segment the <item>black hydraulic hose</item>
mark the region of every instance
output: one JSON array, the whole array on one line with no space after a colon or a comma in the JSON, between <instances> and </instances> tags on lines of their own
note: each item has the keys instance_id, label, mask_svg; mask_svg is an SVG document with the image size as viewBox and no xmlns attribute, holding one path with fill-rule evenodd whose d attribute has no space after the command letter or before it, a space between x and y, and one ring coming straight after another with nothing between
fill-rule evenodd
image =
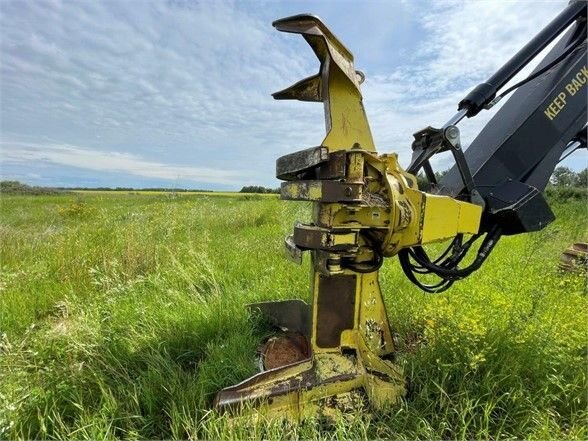
<instances>
[{"instance_id":1,"label":"black hydraulic hose","mask_svg":"<svg viewBox=\"0 0 588 441\"><path fill-rule=\"evenodd\" d=\"M378 270L383 265L384 259L383 255L378 251L372 249L374 256L373 260L368 262L354 263L346 263L342 261L342 266L353 271L358 273L365 274L373 272Z\"/></svg>"},{"instance_id":2,"label":"black hydraulic hose","mask_svg":"<svg viewBox=\"0 0 588 441\"><path fill-rule=\"evenodd\" d=\"M365 274L370 273L376 271L381 268L384 262L384 257L381 251L377 245L377 242L367 231L363 236L368 248L372 251L373 255L373 259L371 261L363 262L352 262L354 261L346 262L344 257L340 263L343 267L349 269L358 273Z\"/></svg>"},{"instance_id":3,"label":"black hydraulic hose","mask_svg":"<svg viewBox=\"0 0 588 441\"><path fill-rule=\"evenodd\" d=\"M455 282L452 280L442 279L439 283L432 285L428 285L421 282L415 275L411 264L409 258L408 250L404 249L399 252L399 260L404 273L411 282L424 291L428 293L438 293L446 290Z\"/></svg>"},{"instance_id":4,"label":"black hydraulic hose","mask_svg":"<svg viewBox=\"0 0 588 441\"><path fill-rule=\"evenodd\" d=\"M420 256L416 252L414 256L418 263L437 275L444 278L459 279L466 277L479 268L486 259L498 241L501 235L501 230L499 227L495 227L489 231L480 248L473 263L467 267L462 269L448 268L427 262L422 255Z\"/></svg>"},{"instance_id":5,"label":"black hydraulic hose","mask_svg":"<svg viewBox=\"0 0 588 441\"><path fill-rule=\"evenodd\" d=\"M451 268L456 267L465 257L467 253L471 247L477 240L480 236L480 233L473 236L457 250L459 251L453 255L442 263L442 267Z\"/></svg>"},{"instance_id":6,"label":"black hydraulic hose","mask_svg":"<svg viewBox=\"0 0 588 441\"><path fill-rule=\"evenodd\" d=\"M421 247L417 247L404 249L399 252L399 260L403 271L412 283L427 293L439 293L445 291L456 281L466 277L478 269L487 258L501 236L502 232L500 228L495 225L487 234L477 253L475 260L468 267L461 269L457 269L457 265L464 257L467 251L463 248L469 249L480 235L475 235L466 242L453 259L446 259L441 265L437 265L431 262L426 253ZM422 282L417 278L416 274L434 274L442 279L435 284L426 284ZM411 256L419 265L415 265L410 262Z\"/></svg>"},{"instance_id":7,"label":"black hydraulic hose","mask_svg":"<svg viewBox=\"0 0 588 441\"><path fill-rule=\"evenodd\" d=\"M566 58L576 49L581 46L582 42L579 41L569 46L560 56L559 56L547 65L537 71L533 73L523 80L510 87L501 93L495 98L494 98L490 104L493 105L499 102L503 97L507 95L514 90L520 87L545 73L561 62Z\"/></svg>"},{"instance_id":8,"label":"black hydraulic hose","mask_svg":"<svg viewBox=\"0 0 588 441\"><path fill-rule=\"evenodd\" d=\"M443 260L449 253L452 249L455 250L455 248L461 249L462 247L461 242L463 235L459 234L454 238L450 244L441 255L436 258L432 263L438 264L442 262ZM427 274L431 272L422 266L412 265L414 272L418 273ZM413 252L409 248L409 253Z\"/></svg>"},{"instance_id":9,"label":"black hydraulic hose","mask_svg":"<svg viewBox=\"0 0 588 441\"><path fill-rule=\"evenodd\" d=\"M480 236L479 234L473 236L464 244L459 246L456 252L446 259L441 262L441 260L454 245L455 239L441 257L432 262L429 258L425 250L421 247L414 247L408 250L409 255L411 256L420 264L418 273L427 274L436 271L429 269L433 266L438 266L449 269L454 269L463 259L471 247L471 246Z\"/></svg>"}]
</instances>

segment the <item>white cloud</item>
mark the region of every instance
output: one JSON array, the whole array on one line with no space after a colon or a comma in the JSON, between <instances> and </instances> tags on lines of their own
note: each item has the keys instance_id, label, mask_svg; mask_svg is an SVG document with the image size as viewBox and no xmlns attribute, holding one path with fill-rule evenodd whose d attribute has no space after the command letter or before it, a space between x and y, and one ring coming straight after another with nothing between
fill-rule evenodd
<instances>
[{"instance_id":1,"label":"white cloud","mask_svg":"<svg viewBox=\"0 0 588 441\"><path fill-rule=\"evenodd\" d=\"M275 105L269 94L316 67L305 57L297 57L288 43L276 37L270 25L223 2L203 2L184 8L165 3L139 3L135 2L105 3L82 2L64 5L39 2L23 3L3 3L2 68L2 119L4 131L15 137L23 135L46 135L59 142L91 146L96 149L111 149L138 152L155 160L163 147L177 160L198 161L204 158L216 166L231 160L237 166L246 154L260 150L287 149L289 133L311 126L313 121L302 108ZM276 131L276 126L287 130Z\"/></svg>"},{"instance_id":2,"label":"white cloud","mask_svg":"<svg viewBox=\"0 0 588 441\"><path fill-rule=\"evenodd\" d=\"M269 23L300 8L298 3L166 2L44 2L0 1L0 97L0 116L3 138L52 152L51 162L92 169L99 156L112 157L109 152L125 152L130 158L125 173L175 180L179 174L206 182L217 182L234 188L248 177L261 184L273 185L274 160L282 154L318 144L324 136L322 106L308 103L273 101L269 94L319 70L316 59L301 37L276 33ZM303 9L316 8L328 24L333 22L344 43L356 54L357 67L368 74L364 89L366 107L379 151L399 151L403 165L408 163L412 133L428 125L441 124L452 115L465 92L490 75L566 5L562 2L376 2L343 8L327 3L306 4ZM488 118L490 112L462 126L466 143ZM243 175L230 174L225 181L217 170L245 170ZM390 64L389 53L397 58Z\"/></svg>"},{"instance_id":3,"label":"white cloud","mask_svg":"<svg viewBox=\"0 0 588 441\"><path fill-rule=\"evenodd\" d=\"M158 162L147 161L135 155L113 151L107 152L93 150L76 146L45 144L2 142L2 160L5 164L26 162L31 164L38 163L49 163L102 172L125 173L138 176L158 179L204 183L234 185L250 181L251 177L247 172L240 170L223 170L204 167L184 166ZM34 178L41 178L39 174Z\"/></svg>"},{"instance_id":4,"label":"white cloud","mask_svg":"<svg viewBox=\"0 0 588 441\"><path fill-rule=\"evenodd\" d=\"M458 102L475 86L492 75L564 8L567 2L539 2L472 1L468 2L444 2L428 3L427 13L421 14L419 19L424 31L417 50L405 58L394 72L376 72L366 81L364 92L366 106L380 150L394 150L400 152L401 164L406 165L410 162L412 133L429 125L440 127L456 112ZM483 111L475 118L463 121L460 126L463 144L468 145L501 105L489 111ZM539 55L538 59L513 79L510 84L526 76L543 55ZM447 167L447 160L433 161L440 167Z\"/></svg>"}]
</instances>

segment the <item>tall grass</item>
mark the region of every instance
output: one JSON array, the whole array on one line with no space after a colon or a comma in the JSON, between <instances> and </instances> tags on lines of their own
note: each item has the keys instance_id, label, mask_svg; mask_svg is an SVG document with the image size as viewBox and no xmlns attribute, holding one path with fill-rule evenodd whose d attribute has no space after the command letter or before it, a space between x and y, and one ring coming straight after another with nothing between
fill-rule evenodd
<instances>
[{"instance_id":1,"label":"tall grass","mask_svg":"<svg viewBox=\"0 0 588 441\"><path fill-rule=\"evenodd\" d=\"M0 438L113 439L122 438L265 439L369 439L374 438L419 439L561 438L584 439L588 438L586 390L587 341L586 287L583 275L561 274L557 268L559 253L572 242L586 238L586 206L581 202L555 203L557 221L541 232L524 236L504 238L482 269L441 296L424 295L405 280L395 259L389 259L381 274L389 315L400 340L400 360L413 387L407 401L386 411L351 414L332 424L310 420L298 425L275 421L231 422L209 410L216 391L255 373L254 350L270 330L246 313L245 304L256 301L308 297L308 265L296 266L282 257L283 236L290 232L294 221L309 217L309 205L282 202L274 198L252 199L188 194L169 199L162 194L86 194L74 195L3 197L0 227Z\"/></svg>"}]
</instances>

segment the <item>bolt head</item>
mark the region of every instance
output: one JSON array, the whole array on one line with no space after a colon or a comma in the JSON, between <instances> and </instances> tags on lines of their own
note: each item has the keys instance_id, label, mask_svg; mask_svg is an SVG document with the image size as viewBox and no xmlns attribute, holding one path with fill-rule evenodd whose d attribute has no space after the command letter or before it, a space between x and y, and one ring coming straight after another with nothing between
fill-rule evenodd
<instances>
[{"instance_id":1,"label":"bolt head","mask_svg":"<svg viewBox=\"0 0 588 441\"><path fill-rule=\"evenodd\" d=\"M456 126L452 126L448 128L446 132L446 136L449 138L455 139L456 138L459 136L459 130Z\"/></svg>"}]
</instances>

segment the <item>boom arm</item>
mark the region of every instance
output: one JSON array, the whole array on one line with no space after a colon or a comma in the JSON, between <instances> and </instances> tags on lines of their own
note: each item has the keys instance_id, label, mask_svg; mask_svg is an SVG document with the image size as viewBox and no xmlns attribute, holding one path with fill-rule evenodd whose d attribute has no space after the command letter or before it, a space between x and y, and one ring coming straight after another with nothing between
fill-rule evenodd
<instances>
[{"instance_id":1,"label":"boom arm","mask_svg":"<svg viewBox=\"0 0 588 441\"><path fill-rule=\"evenodd\" d=\"M535 78L519 87L508 101L497 113L468 148L465 156L476 185L483 197L488 197L496 187L508 180L519 181L543 191L563 151L585 128L587 115L586 111L588 72L586 61L586 1L577 1L572 3L530 43L484 84L499 84L491 89L496 91L531 59L529 55L534 55L566 30L567 25L573 24L530 76ZM495 93L478 101L474 98L481 85L475 88L459 105L460 110L466 110L468 116L477 114L483 107L496 100ZM442 179L440 193L457 196L465 189L455 167ZM505 69L514 64L517 68Z\"/></svg>"},{"instance_id":2,"label":"boom arm","mask_svg":"<svg viewBox=\"0 0 588 441\"><path fill-rule=\"evenodd\" d=\"M413 161L408 170L416 175L423 168L435 193L475 201L484 207L480 228L495 243L501 236L540 230L553 220L554 216L541 192L545 187L563 152L572 148L586 147L586 114L588 71L586 65L586 1L573 1L551 23L489 79L472 90L459 104L457 115L442 129L427 128L415 134ZM455 276L452 260L434 263L420 247L400 251L399 256L404 271L411 280L426 291L437 292L450 286L450 278ZM446 135L459 132L455 126L462 118L476 116L483 108L489 108L514 89L518 89L481 132L464 154L458 142ZM498 90L552 41L569 28L529 77L496 97ZM437 152L451 150L454 154L457 164L437 183L428 159ZM425 285L420 282L418 273L434 273L447 283L435 285Z\"/></svg>"}]
</instances>

